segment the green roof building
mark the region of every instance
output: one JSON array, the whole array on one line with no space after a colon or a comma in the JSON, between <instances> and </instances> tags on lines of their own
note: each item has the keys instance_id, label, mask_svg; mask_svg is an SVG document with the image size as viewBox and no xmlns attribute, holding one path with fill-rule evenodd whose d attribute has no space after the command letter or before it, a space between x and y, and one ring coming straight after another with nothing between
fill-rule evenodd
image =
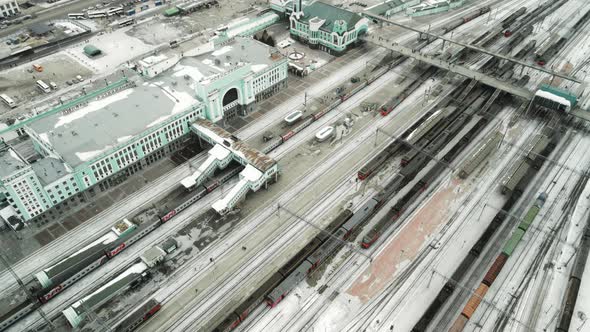
<instances>
[{"instance_id":1,"label":"green roof building","mask_svg":"<svg viewBox=\"0 0 590 332\"><path fill-rule=\"evenodd\" d=\"M293 0L293 9L290 17L290 32L292 37L298 40L306 43L312 48L318 48L334 55L340 55L345 52L348 48L353 47L358 44L358 37L367 32L368 28L368 20L360 15L356 13L318 1L316 1L304 7L301 0Z\"/></svg>"},{"instance_id":2,"label":"green roof building","mask_svg":"<svg viewBox=\"0 0 590 332\"><path fill-rule=\"evenodd\" d=\"M180 13L180 9L177 8L177 7L173 7L164 11L164 16L169 17L177 15Z\"/></svg>"},{"instance_id":3,"label":"green roof building","mask_svg":"<svg viewBox=\"0 0 590 332\"><path fill-rule=\"evenodd\" d=\"M90 57L93 57L98 55L101 54L101 50L92 45L88 44L90 45L86 45L83 50L86 55Z\"/></svg>"}]
</instances>

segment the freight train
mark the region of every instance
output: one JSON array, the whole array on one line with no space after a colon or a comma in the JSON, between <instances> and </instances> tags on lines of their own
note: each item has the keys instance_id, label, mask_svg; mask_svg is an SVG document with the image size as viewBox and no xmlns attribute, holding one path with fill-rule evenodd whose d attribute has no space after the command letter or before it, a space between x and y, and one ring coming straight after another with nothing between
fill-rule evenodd
<instances>
[{"instance_id":1,"label":"freight train","mask_svg":"<svg viewBox=\"0 0 590 332\"><path fill-rule=\"evenodd\" d=\"M55 264L36 273L32 279L25 284L27 288L35 298L35 302L25 296L8 312L0 317L0 330L3 330L41 305L47 302L80 279L104 264L122 251L148 234L217 187L221 183L227 181L240 171L240 168L225 169L218 175L206 182L185 199L180 205L163 215L158 217L154 220L137 225L126 219L117 223L109 232L70 256Z\"/></svg>"},{"instance_id":2,"label":"freight train","mask_svg":"<svg viewBox=\"0 0 590 332\"><path fill-rule=\"evenodd\" d=\"M490 94L484 93L480 95L476 93L477 99L468 107L463 111L458 114L451 112L446 115L450 115L455 114L444 124L438 124L443 129L437 132L421 152L413 158L402 168L397 176L397 180L400 184L400 188L418 173L442 147L450 141L460 131L465 128L470 119L476 116L476 120L473 125L447 154L443 158L443 162L439 162L425 175L402 197L398 200L385 217L375 224L371 230L363 237L361 244L362 248L370 248L385 230L395 222L399 217L416 199L427 187L445 168L445 164L451 161L458 153L463 148L471 141L472 136L476 134L481 127L487 123L487 119L475 114L481 107Z\"/></svg>"},{"instance_id":3,"label":"freight train","mask_svg":"<svg viewBox=\"0 0 590 332\"><path fill-rule=\"evenodd\" d=\"M404 149L405 145L413 145L422 138L424 134L428 133L428 127L433 128L426 123L428 121L436 122L440 120L439 116L434 116L434 112L428 112L421 117L416 122L400 135L401 140L393 140L385 149L378 153L358 171L357 175L359 180L364 180L371 176L383 163L393 155ZM451 94L452 98L457 97L466 86L462 85L457 86ZM404 139L408 143L401 143ZM419 127L423 127L420 130Z\"/></svg>"},{"instance_id":4,"label":"freight train","mask_svg":"<svg viewBox=\"0 0 590 332\"><path fill-rule=\"evenodd\" d=\"M519 31L523 27L528 25L532 25L541 20L546 16L555 10L569 0L561 0L557 1L549 0L544 3L536 8L531 12L519 19L512 22L509 26L505 27L504 33L505 37L510 37L514 31ZM549 9L553 8L553 10Z\"/></svg>"},{"instance_id":5,"label":"freight train","mask_svg":"<svg viewBox=\"0 0 590 332\"><path fill-rule=\"evenodd\" d=\"M429 68L422 73L419 78L415 80L409 85L405 88L396 96L392 98L381 107L380 114L384 116L388 115L392 110L400 104L419 87L426 81L434 75L438 70L438 68L433 66L429 66Z\"/></svg>"},{"instance_id":6,"label":"freight train","mask_svg":"<svg viewBox=\"0 0 590 332\"><path fill-rule=\"evenodd\" d=\"M413 327L412 332L422 332L426 330L433 319L438 312L444 305L448 299L453 293L456 288L456 283L464 278L465 273L470 270L470 268L493 236L496 231L509 215L509 212L516 202L522 193L522 187L518 187L518 190L513 191L510 196L477 241L469 251L466 257L462 260L460 264L438 294L417 323ZM550 135L552 138L551 144L542 153L545 158L554 148L559 135ZM522 186L526 185L525 181L519 181L518 186Z\"/></svg>"},{"instance_id":7,"label":"freight train","mask_svg":"<svg viewBox=\"0 0 590 332\"><path fill-rule=\"evenodd\" d=\"M389 197L399 189L398 177L393 177L379 192L369 199L354 213L349 209L343 210L337 217L332 220L328 226L275 273L219 325L214 331L219 332L230 331L243 322L252 310L264 301L271 307L275 306L301 281L338 250L344 243L383 203Z\"/></svg>"},{"instance_id":8,"label":"freight train","mask_svg":"<svg viewBox=\"0 0 590 332\"><path fill-rule=\"evenodd\" d=\"M461 312L459 316L455 321L449 331L458 332L462 331L469 320L485 296L487 292L501 271L507 260L509 259L543 206L546 200L546 194L541 193L533 205L528 211L503 248L502 252L498 256L486 273L482 281Z\"/></svg>"},{"instance_id":9,"label":"freight train","mask_svg":"<svg viewBox=\"0 0 590 332\"><path fill-rule=\"evenodd\" d=\"M572 269L569 278L565 295L565 300L562 306L556 330L556 332L569 332L571 321L579 293L582 279L588 258L590 249L590 227L587 226L590 222L590 216L589 218L581 239L577 255L574 261Z\"/></svg>"},{"instance_id":10,"label":"freight train","mask_svg":"<svg viewBox=\"0 0 590 332\"><path fill-rule=\"evenodd\" d=\"M535 53L535 60L539 66L543 66L550 60L560 51L564 48L566 44L578 31L587 21L590 17L590 11L587 11L583 16L578 19L571 29L570 29L561 36L556 38L557 40L550 39L546 44Z\"/></svg>"}]
</instances>

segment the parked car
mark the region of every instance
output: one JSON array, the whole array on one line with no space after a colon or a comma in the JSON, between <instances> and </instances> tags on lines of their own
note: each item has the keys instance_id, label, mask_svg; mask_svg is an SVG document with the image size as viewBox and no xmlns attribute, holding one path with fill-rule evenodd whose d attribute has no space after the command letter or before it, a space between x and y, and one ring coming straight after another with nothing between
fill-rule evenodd
<instances>
[{"instance_id":1,"label":"parked car","mask_svg":"<svg viewBox=\"0 0 590 332\"><path fill-rule=\"evenodd\" d=\"M73 81L69 80L68 79L65 83L69 86L73 85Z\"/></svg>"},{"instance_id":2,"label":"parked car","mask_svg":"<svg viewBox=\"0 0 590 332\"><path fill-rule=\"evenodd\" d=\"M84 80L84 79L81 75L77 75L76 78L79 82L85 81Z\"/></svg>"}]
</instances>

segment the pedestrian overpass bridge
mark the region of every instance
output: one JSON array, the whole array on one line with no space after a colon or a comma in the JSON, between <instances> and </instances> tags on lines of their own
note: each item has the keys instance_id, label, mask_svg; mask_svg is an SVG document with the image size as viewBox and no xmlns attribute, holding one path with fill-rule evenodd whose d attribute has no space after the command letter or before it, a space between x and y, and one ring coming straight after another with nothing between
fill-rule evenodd
<instances>
[{"instance_id":1,"label":"pedestrian overpass bridge","mask_svg":"<svg viewBox=\"0 0 590 332\"><path fill-rule=\"evenodd\" d=\"M198 168L195 172L181 181L182 185L188 189L201 184L207 179L218 169L225 169L233 159L246 167L239 173L239 181L226 195L212 205L213 209L222 216L233 209L237 203L241 201L249 191L257 191L264 186L265 187L272 181L276 181L278 176L278 165L275 160L257 150L250 147L222 128L205 119L199 119L191 124L191 130L202 140L214 146L208 152L208 158Z\"/></svg>"}]
</instances>

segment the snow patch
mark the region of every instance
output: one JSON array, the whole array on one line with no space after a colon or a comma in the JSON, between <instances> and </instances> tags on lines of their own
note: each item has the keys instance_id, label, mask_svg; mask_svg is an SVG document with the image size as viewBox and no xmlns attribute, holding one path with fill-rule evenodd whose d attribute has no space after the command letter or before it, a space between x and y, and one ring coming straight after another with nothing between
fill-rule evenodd
<instances>
[{"instance_id":1,"label":"snow patch","mask_svg":"<svg viewBox=\"0 0 590 332\"><path fill-rule=\"evenodd\" d=\"M77 111L60 117L58 122L55 124L54 128L57 128L61 126L82 118L88 114L104 109L107 106L113 103L127 98L133 93L134 89L130 88L122 91L118 93L99 100L94 101L89 103L88 106L81 109Z\"/></svg>"}]
</instances>

